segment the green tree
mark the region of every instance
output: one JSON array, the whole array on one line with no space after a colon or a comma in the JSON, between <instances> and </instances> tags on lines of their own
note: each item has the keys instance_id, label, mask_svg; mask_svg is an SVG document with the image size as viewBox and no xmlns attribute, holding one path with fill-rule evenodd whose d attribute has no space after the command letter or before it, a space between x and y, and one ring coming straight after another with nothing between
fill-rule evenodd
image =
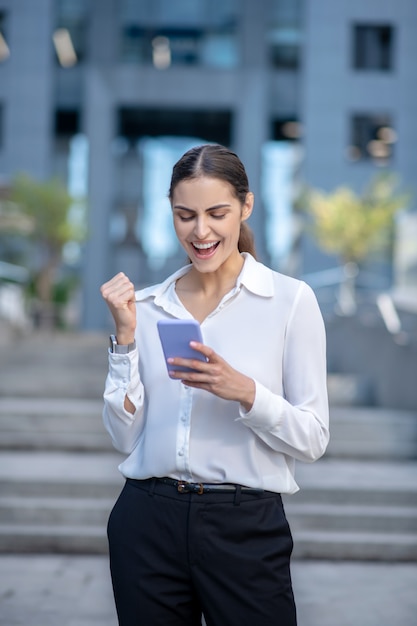
<instances>
[{"instance_id":1,"label":"green tree","mask_svg":"<svg viewBox=\"0 0 417 626\"><path fill-rule=\"evenodd\" d=\"M25 215L19 206L9 200L0 200L0 234L13 234L26 236L31 234L34 229L34 220L27 215Z\"/></svg>"},{"instance_id":2,"label":"green tree","mask_svg":"<svg viewBox=\"0 0 417 626\"><path fill-rule=\"evenodd\" d=\"M34 244L37 256L40 260L33 277L34 289L39 307L39 323L41 327L46 328L53 326L54 314L53 297L56 278L58 270L61 264L63 248L66 243L72 241L81 241L85 233L82 226L72 221L69 214L74 201L62 183L57 179L40 182L25 174L20 174L13 180L10 191L10 207L16 206L32 221L33 227L28 235Z\"/></svg>"},{"instance_id":3,"label":"green tree","mask_svg":"<svg viewBox=\"0 0 417 626\"><path fill-rule=\"evenodd\" d=\"M365 259L373 252L386 248L390 240L395 215L398 211L407 207L410 199L408 195L398 190L398 179L393 173L383 173L373 178L362 194L357 194L348 187L343 186L330 193L314 190L304 192L303 197L298 203L312 218L311 230L320 248L329 253L337 255L345 269L345 277L350 284L341 286L342 291L348 287L354 300L354 280L358 270L358 264Z\"/></svg>"}]
</instances>

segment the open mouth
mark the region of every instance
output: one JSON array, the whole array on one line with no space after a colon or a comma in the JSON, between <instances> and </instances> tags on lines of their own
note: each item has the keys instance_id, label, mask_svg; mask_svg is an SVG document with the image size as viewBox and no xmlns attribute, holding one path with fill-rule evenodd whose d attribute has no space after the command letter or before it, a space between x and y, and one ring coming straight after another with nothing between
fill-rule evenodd
<instances>
[{"instance_id":1,"label":"open mouth","mask_svg":"<svg viewBox=\"0 0 417 626\"><path fill-rule=\"evenodd\" d=\"M198 256L202 257L203 256L210 256L214 253L218 246L220 242L216 241L218 242L200 243L193 242L192 245Z\"/></svg>"}]
</instances>

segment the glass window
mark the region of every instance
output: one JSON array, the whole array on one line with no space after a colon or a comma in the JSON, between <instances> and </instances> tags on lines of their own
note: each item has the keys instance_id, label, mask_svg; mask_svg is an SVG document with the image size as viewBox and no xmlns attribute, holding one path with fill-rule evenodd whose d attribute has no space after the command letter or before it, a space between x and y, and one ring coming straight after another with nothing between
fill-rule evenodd
<instances>
[{"instance_id":1,"label":"glass window","mask_svg":"<svg viewBox=\"0 0 417 626\"><path fill-rule=\"evenodd\" d=\"M166 69L172 65L202 65L218 67L235 67L238 61L236 28L237 18L237 0L178 0L174 2L165 0L143 0L139 3L128 0L122 0L121 5L121 61L149 64L158 69Z\"/></svg>"},{"instance_id":2,"label":"glass window","mask_svg":"<svg viewBox=\"0 0 417 626\"><path fill-rule=\"evenodd\" d=\"M301 60L302 24L302 18L303 0L281 0L272 4L271 26L268 33L268 39L270 54L270 58L272 66L279 69L295 69L299 67Z\"/></svg>"},{"instance_id":3,"label":"glass window","mask_svg":"<svg viewBox=\"0 0 417 626\"><path fill-rule=\"evenodd\" d=\"M393 27L389 25L374 25L358 24L353 26L353 68L363 70L391 70L393 67L393 53L394 31Z\"/></svg>"},{"instance_id":4,"label":"glass window","mask_svg":"<svg viewBox=\"0 0 417 626\"><path fill-rule=\"evenodd\" d=\"M80 113L78 109L57 109L55 112L55 137L71 137L79 132L80 132Z\"/></svg>"},{"instance_id":5,"label":"glass window","mask_svg":"<svg viewBox=\"0 0 417 626\"><path fill-rule=\"evenodd\" d=\"M351 121L351 142L347 149L347 156L351 161L368 160L372 160L378 164L385 164L392 158L394 145L397 140L397 135L393 127L391 116L382 114L357 114L352 116Z\"/></svg>"},{"instance_id":6,"label":"glass window","mask_svg":"<svg viewBox=\"0 0 417 626\"><path fill-rule=\"evenodd\" d=\"M61 65L67 66L74 65L81 60L85 59L87 47L87 23L89 11L89 0L56 0L56 29L54 35L54 41L58 59ZM68 63L62 63L62 58L68 59ZM62 55L61 57L59 48L61 44Z\"/></svg>"},{"instance_id":7,"label":"glass window","mask_svg":"<svg viewBox=\"0 0 417 626\"><path fill-rule=\"evenodd\" d=\"M302 150L299 144L286 141L270 141L263 144L261 162L262 169L261 182L261 191L262 199L265 209L265 222L264 231L267 251L273 268L290 274L294 269L295 258L294 253L294 236L297 230L293 213L293 207L295 191L300 182L298 178L299 167L302 155Z\"/></svg>"},{"instance_id":8,"label":"glass window","mask_svg":"<svg viewBox=\"0 0 417 626\"><path fill-rule=\"evenodd\" d=\"M158 109L146 109L135 107L124 107L118 110L118 136L127 139L129 143L133 144L142 137L155 137L164 136L201 137L210 142L216 142L226 145L230 145L232 114L228 111L196 110Z\"/></svg>"},{"instance_id":9,"label":"glass window","mask_svg":"<svg viewBox=\"0 0 417 626\"><path fill-rule=\"evenodd\" d=\"M294 116L283 118L277 118L272 121L272 139L275 141L300 141L302 134L302 126L295 115Z\"/></svg>"}]
</instances>

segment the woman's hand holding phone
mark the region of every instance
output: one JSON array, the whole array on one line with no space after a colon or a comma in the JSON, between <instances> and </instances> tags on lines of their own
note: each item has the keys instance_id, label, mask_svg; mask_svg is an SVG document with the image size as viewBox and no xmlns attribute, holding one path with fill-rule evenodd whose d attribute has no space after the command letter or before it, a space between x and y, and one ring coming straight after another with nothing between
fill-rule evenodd
<instances>
[{"instance_id":1,"label":"woman's hand holding phone","mask_svg":"<svg viewBox=\"0 0 417 626\"><path fill-rule=\"evenodd\" d=\"M171 320L171 329L167 330L170 324L165 321L158 323L158 328L170 378L179 380L189 387L202 389L227 400L239 401L247 412L252 408L255 397L255 381L233 368L211 348L202 343L198 323L193 320L188 320L189 324L182 320Z\"/></svg>"}]
</instances>

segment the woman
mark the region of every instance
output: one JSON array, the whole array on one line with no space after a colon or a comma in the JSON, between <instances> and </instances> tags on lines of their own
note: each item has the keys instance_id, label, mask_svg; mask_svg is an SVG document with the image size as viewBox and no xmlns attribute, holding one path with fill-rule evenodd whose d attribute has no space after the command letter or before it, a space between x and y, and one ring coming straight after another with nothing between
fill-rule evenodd
<instances>
[{"instance_id":1,"label":"woman","mask_svg":"<svg viewBox=\"0 0 417 626\"><path fill-rule=\"evenodd\" d=\"M242 163L234 153L219 145L204 145L189 150L174 166L169 194L176 234L191 262L160 284L135 292L131 281L121 272L100 288L113 316L118 337L112 341L105 392L104 421L116 448L129 456L119 467L127 482L110 516L108 528L112 581L120 626L200 625L203 613L208 626L295 626L296 616L290 573L292 539L280 496L299 490L294 478L295 459L311 462L323 455L329 439L324 326L314 294L305 283L272 271L255 260L251 234L245 222L251 214L254 201ZM196 318L201 324L204 343L192 343L192 348L206 357L206 361L171 358L168 365L183 365L198 371L168 373L157 335L157 320Z\"/></svg>"}]
</instances>

